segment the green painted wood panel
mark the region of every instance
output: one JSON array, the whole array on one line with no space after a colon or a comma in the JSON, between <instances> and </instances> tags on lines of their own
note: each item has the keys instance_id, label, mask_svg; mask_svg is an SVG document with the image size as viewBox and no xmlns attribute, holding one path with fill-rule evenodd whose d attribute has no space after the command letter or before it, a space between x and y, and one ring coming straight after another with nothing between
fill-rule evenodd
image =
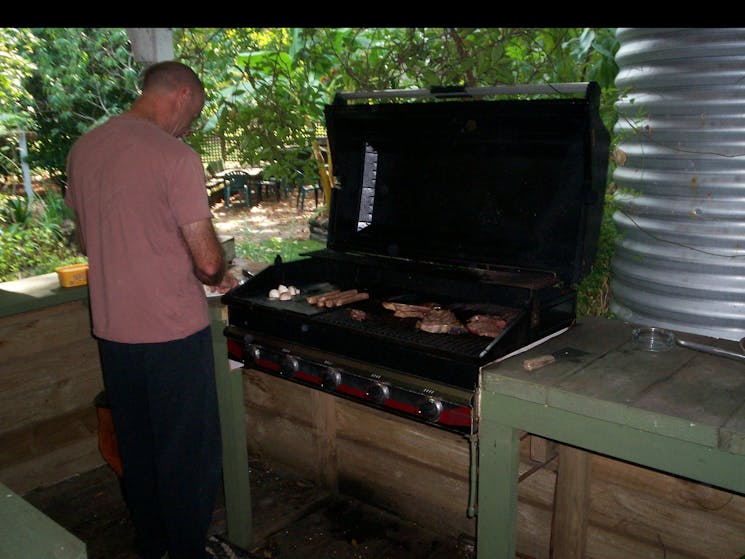
<instances>
[{"instance_id":1,"label":"green painted wood panel","mask_svg":"<svg viewBox=\"0 0 745 559\"><path fill-rule=\"evenodd\" d=\"M0 283L0 317L36 310L68 302L88 299L88 286L83 286L64 288L59 285L57 274L52 273L10 282Z\"/></svg>"},{"instance_id":2,"label":"green painted wood panel","mask_svg":"<svg viewBox=\"0 0 745 559\"><path fill-rule=\"evenodd\" d=\"M617 320L583 319L575 328L522 355L488 365L482 369L479 398L479 450L477 559L513 559L515 555L515 521L517 501L513 488L517 474L511 469L512 459L519 450L518 433L524 431L566 444L740 493L745 491L745 363L675 346L669 351L658 353L643 352L632 343L632 326ZM572 347L589 353L581 358L557 362L535 371L524 371L522 359L558 350L564 347ZM698 338L693 341L724 346L731 342Z\"/></svg>"},{"instance_id":3,"label":"green painted wood panel","mask_svg":"<svg viewBox=\"0 0 745 559\"><path fill-rule=\"evenodd\" d=\"M223 480L225 500L227 531L226 537L230 542L243 549L249 549L252 543L252 510L246 434L246 420L242 368L230 369L227 353L226 338L223 333L226 322L223 315L225 309L216 296L209 301L212 337L220 417L223 452Z\"/></svg>"},{"instance_id":4,"label":"green painted wood panel","mask_svg":"<svg viewBox=\"0 0 745 559\"><path fill-rule=\"evenodd\" d=\"M648 467L675 474L745 494L745 456L726 452L708 445L703 445L655 432L635 428L621 423L606 421L551 407L522 401L511 397L496 396L487 398L483 401L479 437L482 441L484 425L491 422L501 426L508 426L547 438ZM482 468L480 476L485 475Z\"/></svg>"},{"instance_id":5,"label":"green painted wood panel","mask_svg":"<svg viewBox=\"0 0 745 559\"><path fill-rule=\"evenodd\" d=\"M87 559L86 546L83 542L22 498L0 483L0 558L35 559Z\"/></svg>"}]
</instances>

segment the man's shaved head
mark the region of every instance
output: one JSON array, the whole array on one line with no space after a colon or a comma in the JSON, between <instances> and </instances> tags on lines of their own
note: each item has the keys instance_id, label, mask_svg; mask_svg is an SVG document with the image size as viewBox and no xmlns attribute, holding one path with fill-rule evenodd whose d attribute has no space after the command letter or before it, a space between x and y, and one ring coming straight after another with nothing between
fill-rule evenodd
<instances>
[{"instance_id":1,"label":"man's shaved head","mask_svg":"<svg viewBox=\"0 0 745 559\"><path fill-rule=\"evenodd\" d=\"M206 100L204 85L195 72L183 63L172 61L163 61L155 64L147 68L144 74L142 93L134 102L128 113L132 115L150 120L174 137L182 137L189 133L192 124L199 117Z\"/></svg>"},{"instance_id":2,"label":"man's shaved head","mask_svg":"<svg viewBox=\"0 0 745 559\"><path fill-rule=\"evenodd\" d=\"M143 92L160 90L165 92L172 91L183 86L187 86L196 93L204 93L204 85L195 72L187 66L179 62L173 61L163 61L155 64L147 68L144 74L143 85Z\"/></svg>"}]
</instances>

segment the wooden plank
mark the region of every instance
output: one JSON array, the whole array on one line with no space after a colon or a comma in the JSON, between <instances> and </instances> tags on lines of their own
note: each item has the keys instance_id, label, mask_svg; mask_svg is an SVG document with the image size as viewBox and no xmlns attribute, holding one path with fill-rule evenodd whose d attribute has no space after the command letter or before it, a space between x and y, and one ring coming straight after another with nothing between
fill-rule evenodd
<instances>
[{"instance_id":1,"label":"wooden plank","mask_svg":"<svg viewBox=\"0 0 745 559\"><path fill-rule=\"evenodd\" d=\"M1 318L0 319L0 365L4 368L10 363L34 356L43 351L62 348L75 341L86 339L96 344L91 334L91 327L88 307L81 301L76 301Z\"/></svg>"},{"instance_id":2,"label":"wooden plank","mask_svg":"<svg viewBox=\"0 0 745 559\"><path fill-rule=\"evenodd\" d=\"M550 555L550 533L552 514L552 510L535 506L521 500L518 504L516 550L515 558L548 559Z\"/></svg>"},{"instance_id":3,"label":"wooden plank","mask_svg":"<svg viewBox=\"0 0 745 559\"><path fill-rule=\"evenodd\" d=\"M559 465L554 505L554 510L552 530L552 559L584 559L589 512L591 471L591 458L590 454L580 449L564 445L560 445Z\"/></svg>"},{"instance_id":4,"label":"wooden plank","mask_svg":"<svg viewBox=\"0 0 745 559\"><path fill-rule=\"evenodd\" d=\"M553 513L554 494L556 485L557 470L550 467L559 460L554 460L548 464L542 467L538 467L532 462L526 461L527 454L521 449L521 460L519 466L519 476L518 480L519 494L519 498L521 502L525 502Z\"/></svg>"},{"instance_id":5,"label":"wooden plank","mask_svg":"<svg viewBox=\"0 0 745 559\"><path fill-rule=\"evenodd\" d=\"M588 397L627 405L636 402L640 396L652 386L668 377L691 360L692 355L684 350L655 353L636 349L632 341L628 341L615 350L607 353L603 358L596 360L577 370L557 383L556 387L583 398Z\"/></svg>"},{"instance_id":6,"label":"wooden plank","mask_svg":"<svg viewBox=\"0 0 745 559\"><path fill-rule=\"evenodd\" d=\"M86 370L99 370L97 345L91 335L87 308L76 302L0 319L0 368L4 373L0 378L0 393L4 399L23 401L26 409L37 407L36 402L31 399L35 391L48 389L52 386L64 387L67 383L65 379L74 378L73 382ZM71 409L80 405L80 401L74 399L80 390L73 390L68 401ZM43 407L48 410L55 407L44 397ZM0 409L7 410L7 406L0 406Z\"/></svg>"},{"instance_id":7,"label":"wooden plank","mask_svg":"<svg viewBox=\"0 0 745 559\"><path fill-rule=\"evenodd\" d=\"M251 426L247 431L247 447L249 455L282 465L292 472L306 479L316 480L319 475L318 466L315 460L315 449L314 442L308 427L300 428L296 422L291 419L279 416L267 410L253 409L247 404L247 423Z\"/></svg>"},{"instance_id":8,"label":"wooden plank","mask_svg":"<svg viewBox=\"0 0 745 559\"><path fill-rule=\"evenodd\" d=\"M466 438L459 434L447 431L422 423L371 408L349 400L337 399L337 432L340 439L351 441L369 448L371 453L377 451L400 455L450 476L468 477L468 465L470 453Z\"/></svg>"},{"instance_id":9,"label":"wooden plank","mask_svg":"<svg viewBox=\"0 0 745 559\"><path fill-rule=\"evenodd\" d=\"M603 357L578 365L558 379L552 377L550 387L543 378L516 368L517 364L513 363L511 368L494 369L484 374L491 378L493 391L531 401L542 401L555 407L699 443L714 446L719 445L719 429L723 421L737 410L745 396L745 375L739 374L739 369L745 366L726 359L676 347L667 352L655 353L637 350L632 342L628 340L619 347L606 353ZM529 388L515 388L518 381L528 386L532 383L537 383L531 395ZM716 397L710 396L706 405L700 402L701 395L716 393ZM674 386L674 392L669 391L668 386ZM543 400L534 397L540 393Z\"/></svg>"},{"instance_id":10,"label":"wooden plank","mask_svg":"<svg viewBox=\"0 0 745 559\"><path fill-rule=\"evenodd\" d=\"M684 418L692 422L721 427L727 419L737 411L745 400L745 365L723 358L689 351L679 347L680 352L687 352L694 357L674 374L649 389L634 402L634 406L662 414Z\"/></svg>"},{"instance_id":11,"label":"wooden plank","mask_svg":"<svg viewBox=\"0 0 745 559\"><path fill-rule=\"evenodd\" d=\"M36 459L45 454L62 449L83 440L97 439L97 418L95 410L92 406L74 410L24 428L0 435L0 469Z\"/></svg>"},{"instance_id":12,"label":"wooden plank","mask_svg":"<svg viewBox=\"0 0 745 559\"><path fill-rule=\"evenodd\" d=\"M639 493L658 501L661 505L676 508L689 508L710 513L715 523L718 516L745 526L745 496L679 477L599 455L593 455L593 482L600 487L612 486L609 490Z\"/></svg>"},{"instance_id":13,"label":"wooden plank","mask_svg":"<svg viewBox=\"0 0 745 559\"><path fill-rule=\"evenodd\" d=\"M647 543L665 550L698 557L722 558L727 557L741 557L745 548L745 526L743 522L726 518L715 509L710 509L694 502L674 504L642 490L637 491L632 487L624 487L611 483L593 483L590 518L593 525L623 536L628 539Z\"/></svg>"},{"instance_id":14,"label":"wooden plank","mask_svg":"<svg viewBox=\"0 0 745 559\"><path fill-rule=\"evenodd\" d=\"M516 547L518 553L517 558L522 556L539 559L546 559L550 558L551 529L553 514L554 493L556 485L556 471L550 467L558 461L554 460L538 468L530 459L531 446L530 441L531 437L525 437L521 443L518 484L517 529Z\"/></svg>"},{"instance_id":15,"label":"wooden plank","mask_svg":"<svg viewBox=\"0 0 745 559\"><path fill-rule=\"evenodd\" d=\"M556 457L559 451L559 446L556 442L534 435L528 435L530 451L529 456L530 460L541 463L546 463Z\"/></svg>"},{"instance_id":16,"label":"wooden plank","mask_svg":"<svg viewBox=\"0 0 745 559\"><path fill-rule=\"evenodd\" d=\"M314 426L314 442L316 459L318 466L318 483L334 492L338 490L337 448L336 437L336 413L334 397L316 390L310 392L313 411L312 419Z\"/></svg>"},{"instance_id":17,"label":"wooden plank","mask_svg":"<svg viewBox=\"0 0 745 559\"><path fill-rule=\"evenodd\" d=\"M95 410L92 406L70 412L13 432L0 435L0 478L14 490L23 493L38 486L54 483L77 473L89 470L102 464L103 460L98 450L97 418Z\"/></svg>"},{"instance_id":18,"label":"wooden plank","mask_svg":"<svg viewBox=\"0 0 745 559\"><path fill-rule=\"evenodd\" d=\"M313 479L323 479L317 458L319 446L335 445L339 490L374 504L385 503L387 510L394 510L404 518L422 520L422 526L444 528L458 535L462 532L474 533L475 521L467 517L470 455L468 442L463 436L397 416L259 372L248 370L246 374L246 394L247 402L249 451L282 464L292 471ZM333 443L331 421L335 426ZM318 429L323 420L327 422L323 428ZM327 415L333 409L333 418Z\"/></svg>"},{"instance_id":19,"label":"wooden plank","mask_svg":"<svg viewBox=\"0 0 745 559\"><path fill-rule=\"evenodd\" d=\"M546 402L549 406L643 430L714 447L718 445L719 425L715 423L704 423L698 406L678 406L673 402L678 395L669 392L666 387L676 386L682 371L692 371L693 375L688 375L692 380L699 369L696 355L685 350L656 353L633 350L630 343L577 371L549 389ZM661 403L668 400L663 409Z\"/></svg>"},{"instance_id":20,"label":"wooden plank","mask_svg":"<svg viewBox=\"0 0 745 559\"><path fill-rule=\"evenodd\" d=\"M633 558L648 559L700 559L704 557L708 559L721 559L721 557L713 555L699 556L666 548L663 542L652 542L631 538L626 535L617 533L613 530L605 529L590 525L588 529L586 559L629 559Z\"/></svg>"},{"instance_id":21,"label":"wooden plank","mask_svg":"<svg viewBox=\"0 0 745 559\"><path fill-rule=\"evenodd\" d=\"M291 419L307 426L312 426L311 416L313 412L313 405L309 397L309 388L282 378L278 378L266 373L249 369L244 369L244 395L248 403L254 407L272 411L277 414Z\"/></svg>"},{"instance_id":22,"label":"wooden plank","mask_svg":"<svg viewBox=\"0 0 745 559\"><path fill-rule=\"evenodd\" d=\"M14 464L0 471L0 478L13 490L21 494L36 488L57 483L72 476L89 471L104 464L103 460L98 449L98 442L96 437L92 436L88 438L72 441L69 445L51 450L47 449L25 462Z\"/></svg>"},{"instance_id":23,"label":"wooden plank","mask_svg":"<svg viewBox=\"0 0 745 559\"><path fill-rule=\"evenodd\" d=\"M14 362L13 366L4 370L0 380L0 433L7 432L82 407L93 405L93 400L103 387L100 371L100 364L96 345L89 340L81 340L66 347L53 351L42 351L32 359L26 359Z\"/></svg>"},{"instance_id":24,"label":"wooden plank","mask_svg":"<svg viewBox=\"0 0 745 559\"><path fill-rule=\"evenodd\" d=\"M619 327L619 321L599 319L590 324L579 323L568 331L530 350L503 361L487 365L483 368L481 386L484 391L493 391L510 395L534 402L546 402L548 389L612 351L630 340L632 328L628 326ZM530 372L523 370L522 365L523 359L536 357L565 348L567 344L588 354L578 359L560 360L552 364Z\"/></svg>"},{"instance_id":25,"label":"wooden plank","mask_svg":"<svg viewBox=\"0 0 745 559\"><path fill-rule=\"evenodd\" d=\"M337 398L337 457L340 491L357 497L388 510L394 510L403 517L438 531L456 536L460 533L473 533L476 524L468 515L470 484L470 452L468 440L463 436L368 407L355 402Z\"/></svg>"},{"instance_id":26,"label":"wooden plank","mask_svg":"<svg viewBox=\"0 0 745 559\"><path fill-rule=\"evenodd\" d=\"M3 314L0 320L0 456L0 477L16 490L26 491L101 465L103 461L98 450L97 420L92 400L102 387L97 344L91 335L87 293L70 298L67 292L61 298L40 288L37 281L16 283L19 290L32 289L27 295L36 302L22 312ZM59 290L55 275L51 291Z\"/></svg>"},{"instance_id":27,"label":"wooden plank","mask_svg":"<svg viewBox=\"0 0 745 559\"><path fill-rule=\"evenodd\" d=\"M641 414L632 426L666 431L670 436L681 437L704 444L715 444L719 437L718 428L738 410L745 396L745 364L676 346L669 351L656 353L639 350L630 340L604 356L572 371L551 387L562 389L551 392L546 401L557 407L621 422L629 421L628 416L636 408L680 419L659 427L660 418L655 415L651 426L643 424L653 416ZM725 443L733 450L736 444L734 434ZM500 382L495 389L508 393ZM528 375L523 374L522 379L529 383ZM520 371L514 371L511 375L520 375Z\"/></svg>"},{"instance_id":28,"label":"wooden plank","mask_svg":"<svg viewBox=\"0 0 745 559\"><path fill-rule=\"evenodd\" d=\"M475 535L475 521L468 517L469 485L467 480L448 477L420 463L408 461L401 456L378 452L371 452L368 447L341 439L338 443L339 453L339 491L385 510L395 511L401 517L444 534L454 537L464 534Z\"/></svg>"},{"instance_id":29,"label":"wooden plank","mask_svg":"<svg viewBox=\"0 0 745 559\"><path fill-rule=\"evenodd\" d=\"M309 479L319 479L315 442L310 434L313 429L311 404L308 395L309 388L254 370L246 369L244 373L244 394L248 428L246 435L249 454L282 464L295 473Z\"/></svg>"}]
</instances>

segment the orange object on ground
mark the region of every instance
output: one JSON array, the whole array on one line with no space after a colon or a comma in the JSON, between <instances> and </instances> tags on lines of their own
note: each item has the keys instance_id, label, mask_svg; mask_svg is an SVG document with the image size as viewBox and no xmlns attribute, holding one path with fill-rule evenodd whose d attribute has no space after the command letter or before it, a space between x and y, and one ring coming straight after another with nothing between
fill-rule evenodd
<instances>
[{"instance_id":1,"label":"orange object on ground","mask_svg":"<svg viewBox=\"0 0 745 559\"><path fill-rule=\"evenodd\" d=\"M123 475L123 469L111 412L106 401L105 391L96 396L95 403L97 409L99 450L103 458L115 472L120 479Z\"/></svg>"}]
</instances>

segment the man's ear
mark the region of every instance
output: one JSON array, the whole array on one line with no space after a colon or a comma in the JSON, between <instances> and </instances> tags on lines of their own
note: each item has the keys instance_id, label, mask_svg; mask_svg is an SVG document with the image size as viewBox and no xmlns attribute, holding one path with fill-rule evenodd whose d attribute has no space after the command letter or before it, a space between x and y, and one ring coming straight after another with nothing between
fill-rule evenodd
<instances>
[{"instance_id":1,"label":"man's ear","mask_svg":"<svg viewBox=\"0 0 745 559\"><path fill-rule=\"evenodd\" d=\"M185 85L180 87L176 91L176 98L180 106L184 106L190 101L191 95L191 89Z\"/></svg>"}]
</instances>

